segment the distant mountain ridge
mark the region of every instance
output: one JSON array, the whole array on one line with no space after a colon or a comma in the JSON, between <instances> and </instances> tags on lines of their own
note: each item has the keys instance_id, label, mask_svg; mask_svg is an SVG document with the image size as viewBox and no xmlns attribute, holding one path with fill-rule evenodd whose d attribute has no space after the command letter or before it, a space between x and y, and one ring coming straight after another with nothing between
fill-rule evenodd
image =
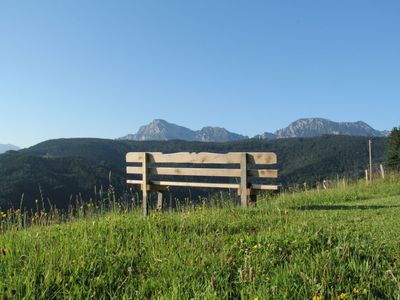
<instances>
[{"instance_id":1,"label":"distant mountain ridge","mask_svg":"<svg viewBox=\"0 0 400 300\"><path fill-rule=\"evenodd\" d=\"M356 136L379 137L384 137L389 135L390 131L380 131L373 128L363 121L351 122L336 122L321 118L302 118L292 123L285 128L277 130L275 133L265 132L252 138L259 139L269 139L267 140L286 138L309 137L316 137L324 135L345 135ZM200 130L195 131L188 128L171 123L161 119L156 119L147 125L141 127L136 134L129 134L118 139L121 140L147 141L152 140L174 140L176 139L190 141L215 142L226 142L247 139L250 137L228 131L224 128L218 127L205 127Z\"/></svg>"},{"instance_id":2,"label":"distant mountain ridge","mask_svg":"<svg viewBox=\"0 0 400 300\"><path fill-rule=\"evenodd\" d=\"M0 144L0 154L11 150L19 150L20 148L14 145L8 144Z\"/></svg>"},{"instance_id":3,"label":"distant mountain ridge","mask_svg":"<svg viewBox=\"0 0 400 300\"><path fill-rule=\"evenodd\" d=\"M148 141L150 140L174 140L176 139L190 141L217 142L225 142L246 139L249 137L230 132L224 128L218 127L205 127L200 130L195 131L188 128L171 123L161 119L155 119L149 124L141 127L136 134L129 134L118 139L120 140Z\"/></svg>"},{"instance_id":4,"label":"distant mountain ridge","mask_svg":"<svg viewBox=\"0 0 400 300\"><path fill-rule=\"evenodd\" d=\"M277 130L275 133L265 133L256 137L260 139L267 138L271 139L309 137L315 137L325 135L345 135L356 136L379 137L384 137L389 135L390 131L380 131L376 130L363 121L351 122L336 122L321 118L303 118L292 123L285 128Z\"/></svg>"}]
</instances>

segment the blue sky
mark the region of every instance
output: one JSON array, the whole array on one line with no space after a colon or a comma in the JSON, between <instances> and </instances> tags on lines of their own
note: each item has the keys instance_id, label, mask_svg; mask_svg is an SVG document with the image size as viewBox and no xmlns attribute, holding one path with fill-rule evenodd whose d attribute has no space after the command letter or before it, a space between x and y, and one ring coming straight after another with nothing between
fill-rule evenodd
<instances>
[{"instance_id":1,"label":"blue sky","mask_svg":"<svg viewBox=\"0 0 400 300\"><path fill-rule=\"evenodd\" d=\"M336 121L352 121L363 120L378 129L389 129L400 124L400 1L353 0L309 1L286 0L262 1L203 0L199 1L72 1L0 1L0 143L11 143L25 147L51 138L70 137L91 137L114 138L136 131L140 126L158 117L196 130L208 125L225 127L232 131L251 136L266 131L274 131L301 117L324 117Z\"/></svg>"}]
</instances>

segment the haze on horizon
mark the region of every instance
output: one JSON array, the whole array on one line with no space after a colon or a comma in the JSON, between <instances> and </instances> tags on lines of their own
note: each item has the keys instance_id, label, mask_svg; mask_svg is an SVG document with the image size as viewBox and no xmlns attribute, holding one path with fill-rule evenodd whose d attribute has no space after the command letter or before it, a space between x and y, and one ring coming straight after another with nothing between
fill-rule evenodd
<instances>
[{"instance_id":1,"label":"haze on horizon","mask_svg":"<svg viewBox=\"0 0 400 300\"><path fill-rule=\"evenodd\" d=\"M139 127L157 118L194 129L210 125L224 127L230 131L251 136L285 127L291 122L304 117L321 117L336 121L365 121L377 130L388 130L399 125L400 97L399 81L400 77L400 2L394 0L382 2L372 1L275 1L204 1L198 2L176 1L126 1L112 2L75 0L62 2L46 1L12 1L0 3L0 144L8 143L26 147L51 138L72 137L91 137L114 138L136 132Z\"/></svg>"}]
</instances>

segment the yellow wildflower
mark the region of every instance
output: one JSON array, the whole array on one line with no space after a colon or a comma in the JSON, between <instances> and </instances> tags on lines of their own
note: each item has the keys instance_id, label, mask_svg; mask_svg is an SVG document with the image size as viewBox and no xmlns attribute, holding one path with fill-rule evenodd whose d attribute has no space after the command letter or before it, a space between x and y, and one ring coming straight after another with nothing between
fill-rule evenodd
<instances>
[{"instance_id":1,"label":"yellow wildflower","mask_svg":"<svg viewBox=\"0 0 400 300\"><path fill-rule=\"evenodd\" d=\"M313 300L322 300L323 298L322 297L318 295L314 295L312 299Z\"/></svg>"},{"instance_id":2,"label":"yellow wildflower","mask_svg":"<svg viewBox=\"0 0 400 300\"><path fill-rule=\"evenodd\" d=\"M359 294L360 291L359 288L354 288L353 291L355 294Z\"/></svg>"},{"instance_id":3,"label":"yellow wildflower","mask_svg":"<svg viewBox=\"0 0 400 300\"><path fill-rule=\"evenodd\" d=\"M346 293L341 293L339 297L340 300L344 300L349 298L349 295Z\"/></svg>"},{"instance_id":4,"label":"yellow wildflower","mask_svg":"<svg viewBox=\"0 0 400 300\"><path fill-rule=\"evenodd\" d=\"M256 296L255 295L254 300L259 300L259 298L260 297Z\"/></svg>"}]
</instances>

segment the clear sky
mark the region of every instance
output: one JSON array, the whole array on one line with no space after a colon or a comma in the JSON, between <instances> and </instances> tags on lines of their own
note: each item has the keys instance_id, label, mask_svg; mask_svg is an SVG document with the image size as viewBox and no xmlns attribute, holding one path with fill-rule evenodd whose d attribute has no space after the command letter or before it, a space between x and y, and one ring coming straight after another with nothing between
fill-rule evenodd
<instances>
[{"instance_id":1,"label":"clear sky","mask_svg":"<svg viewBox=\"0 0 400 300\"><path fill-rule=\"evenodd\" d=\"M0 143L11 143L24 147L52 138L69 137L91 137L114 138L136 132L139 126L159 117L196 130L207 125L224 127L231 131L251 136L266 131L274 131L301 117L322 117L337 121L365 121L377 129L389 129L400 124L400 1L354 0L309 1L285 0L268 1L228 0L175 1L171 0L83 1L79 0L57 1L12 1L0 0Z\"/></svg>"}]
</instances>

